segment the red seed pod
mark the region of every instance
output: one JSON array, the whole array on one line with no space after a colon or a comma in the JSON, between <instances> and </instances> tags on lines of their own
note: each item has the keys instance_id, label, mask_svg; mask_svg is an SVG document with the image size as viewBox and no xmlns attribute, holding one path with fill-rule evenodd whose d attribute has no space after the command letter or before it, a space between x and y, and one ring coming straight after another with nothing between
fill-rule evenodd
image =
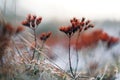
<instances>
[{"instance_id":1,"label":"red seed pod","mask_svg":"<svg viewBox=\"0 0 120 80\"><path fill-rule=\"evenodd\" d=\"M36 19L38 17L35 15L33 15L33 18Z\"/></svg>"},{"instance_id":2,"label":"red seed pod","mask_svg":"<svg viewBox=\"0 0 120 80\"><path fill-rule=\"evenodd\" d=\"M30 22L29 22L26 20L21 23L21 24L25 26L30 27Z\"/></svg>"},{"instance_id":3,"label":"red seed pod","mask_svg":"<svg viewBox=\"0 0 120 80\"><path fill-rule=\"evenodd\" d=\"M50 32L49 31L46 35L46 38L49 38L52 33Z\"/></svg>"},{"instance_id":4,"label":"red seed pod","mask_svg":"<svg viewBox=\"0 0 120 80\"><path fill-rule=\"evenodd\" d=\"M93 28L95 26L93 24L89 24L88 26L89 28Z\"/></svg>"},{"instance_id":5,"label":"red seed pod","mask_svg":"<svg viewBox=\"0 0 120 80\"><path fill-rule=\"evenodd\" d=\"M86 21L85 20L84 16L81 21L82 22Z\"/></svg>"},{"instance_id":6,"label":"red seed pod","mask_svg":"<svg viewBox=\"0 0 120 80\"><path fill-rule=\"evenodd\" d=\"M85 27L84 30L87 30L88 28L89 27Z\"/></svg>"},{"instance_id":7,"label":"red seed pod","mask_svg":"<svg viewBox=\"0 0 120 80\"><path fill-rule=\"evenodd\" d=\"M58 29L63 32L66 31L66 27L63 26Z\"/></svg>"},{"instance_id":8,"label":"red seed pod","mask_svg":"<svg viewBox=\"0 0 120 80\"><path fill-rule=\"evenodd\" d=\"M75 19L75 22L78 22L78 19Z\"/></svg>"},{"instance_id":9,"label":"red seed pod","mask_svg":"<svg viewBox=\"0 0 120 80\"><path fill-rule=\"evenodd\" d=\"M38 17L37 20L41 21L42 19L42 17Z\"/></svg>"},{"instance_id":10,"label":"red seed pod","mask_svg":"<svg viewBox=\"0 0 120 80\"><path fill-rule=\"evenodd\" d=\"M85 23L83 22L82 22L79 24L83 27Z\"/></svg>"},{"instance_id":11,"label":"red seed pod","mask_svg":"<svg viewBox=\"0 0 120 80\"><path fill-rule=\"evenodd\" d=\"M16 33L18 33L24 30L24 27L22 26L18 26L16 30Z\"/></svg>"},{"instance_id":12,"label":"red seed pod","mask_svg":"<svg viewBox=\"0 0 120 80\"><path fill-rule=\"evenodd\" d=\"M78 20L74 17L73 20L74 21Z\"/></svg>"},{"instance_id":13,"label":"red seed pod","mask_svg":"<svg viewBox=\"0 0 120 80\"><path fill-rule=\"evenodd\" d=\"M36 25L39 25L41 23L42 17L38 17L40 18L37 18L36 23Z\"/></svg>"},{"instance_id":14,"label":"red seed pod","mask_svg":"<svg viewBox=\"0 0 120 80\"><path fill-rule=\"evenodd\" d=\"M42 41L46 41L50 36L52 33L50 32L46 33L42 33L40 37L40 38Z\"/></svg>"},{"instance_id":15,"label":"red seed pod","mask_svg":"<svg viewBox=\"0 0 120 80\"><path fill-rule=\"evenodd\" d=\"M85 22L85 25L88 25L90 22L90 20L89 20Z\"/></svg>"},{"instance_id":16,"label":"red seed pod","mask_svg":"<svg viewBox=\"0 0 120 80\"><path fill-rule=\"evenodd\" d=\"M25 20L20 24L25 25L29 22L26 20Z\"/></svg>"},{"instance_id":17,"label":"red seed pod","mask_svg":"<svg viewBox=\"0 0 120 80\"><path fill-rule=\"evenodd\" d=\"M78 30L78 26L72 26L73 32L74 33Z\"/></svg>"},{"instance_id":18,"label":"red seed pod","mask_svg":"<svg viewBox=\"0 0 120 80\"><path fill-rule=\"evenodd\" d=\"M41 40L45 40L45 38L44 38L46 34L44 33L42 33L40 37Z\"/></svg>"}]
</instances>

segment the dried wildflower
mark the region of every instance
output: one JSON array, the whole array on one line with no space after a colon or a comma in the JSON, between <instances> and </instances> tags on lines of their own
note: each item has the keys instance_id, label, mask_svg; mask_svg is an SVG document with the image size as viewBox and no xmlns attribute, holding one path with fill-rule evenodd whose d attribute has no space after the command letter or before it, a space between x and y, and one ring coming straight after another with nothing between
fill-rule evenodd
<instances>
[{"instance_id":1,"label":"dried wildflower","mask_svg":"<svg viewBox=\"0 0 120 80\"><path fill-rule=\"evenodd\" d=\"M87 20L85 23L85 25L88 25L90 22L90 20Z\"/></svg>"},{"instance_id":2,"label":"dried wildflower","mask_svg":"<svg viewBox=\"0 0 120 80\"><path fill-rule=\"evenodd\" d=\"M50 32L46 33L42 33L40 37L40 40L45 41L50 37L52 33Z\"/></svg>"},{"instance_id":3,"label":"dried wildflower","mask_svg":"<svg viewBox=\"0 0 120 80\"><path fill-rule=\"evenodd\" d=\"M64 26L60 27L60 29L59 30L70 36L70 35L74 34L78 29L80 33L82 30L82 29L87 30L89 28L93 28L95 26L92 24L90 24L90 20L85 21L85 18L82 18L81 21L79 19L75 18L74 18L70 20L71 25L69 26Z\"/></svg>"},{"instance_id":4,"label":"dried wildflower","mask_svg":"<svg viewBox=\"0 0 120 80\"><path fill-rule=\"evenodd\" d=\"M30 23L26 20L24 20L21 24L25 26L26 26L30 27Z\"/></svg>"},{"instance_id":5,"label":"dried wildflower","mask_svg":"<svg viewBox=\"0 0 120 80\"><path fill-rule=\"evenodd\" d=\"M41 23L42 17L38 17L36 21L36 25L39 25Z\"/></svg>"},{"instance_id":6,"label":"dried wildflower","mask_svg":"<svg viewBox=\"0 0 120 80\"><path fill-rule=\"evenodd\" d=\"M34 31L34 36L35 48L37 47L37 40L36 29L41 22L42 18L43 17L38 17L35 15L33 15L29 14L26 19L26 21L25 19L22 23L22 25L26 26L30 28ZM34 48L32 59L34 59L34 55L36 51Z\"/></svg>"},{"instance_id":7,"label":"dried wildflower","mask_svg":"<svg viewBox=\"0 0 120 80\"><path fill-rule=\"evenodd\" d=\"M83 30L81 29L86 30L89 28L93 28L95 26L89 22L91 21L89 20L85 21L85 20L84 16L81 20L79 20L76 18L71 19L70 21L72 25L74 31L75 33L78 29L80 33L81 31Z\"/></svg>"},{"instance_id":8,"label":"dried wildflower","mask_svg":"<svg viewBox=\"0 0 120 80\"><path fill-rule=\"evenodd\" d=\"M85 20L84 16L81 21L82 22L86 21Z\"/></svg>"},{"instance_id":9,"label":"dried wildflower","mask_svg":"<svg viewBox=\"0 0 120 80\"><path fill-rule=\"evenodd\" d=\"M68 27L63 26L58 29L66 34L66 35L70 36L75 32L72 26L66 26Z\"/></svg>"},{"instance_id":10,"label":"dried wildflower","mask_svg":"<svg viewBox=\"0 0 120 80\"><path fill-rule=\"evenodd\" d=\"M90 20L85 21L85 18L84 17L80 20L76 18L71 19L70 21L71 25L69 26L63 26L59 28L60 31L65 33L67 35L69 39L69 65L72 76L74 79L76 77L76 73L78 65L79 58L78 57L78 51L76 48L76 58L77 66L76 64L75 72L73 72L73 69L71 63L70 49L70 45L71 37L72 35L79 30L78 35L76 39L76 47L77 47L80 34L81 31L83 30L84 31L88 29L88 28L92 28L95 26L92 24L90 24Z\"/></svg>"},{"instance_id":11,"label":"dried wildflower","mask_svg":"<svg viewBox=\"0 0 120 80\"><path fill-rule=\"evenodd\" d=\"M26 21L25 19L22 23L22 25L35 29L41 22L42 18L40 17L36 18L38 17L35 15L33 15L29 14L26 19Z\"/></svg>"}]
</instances>

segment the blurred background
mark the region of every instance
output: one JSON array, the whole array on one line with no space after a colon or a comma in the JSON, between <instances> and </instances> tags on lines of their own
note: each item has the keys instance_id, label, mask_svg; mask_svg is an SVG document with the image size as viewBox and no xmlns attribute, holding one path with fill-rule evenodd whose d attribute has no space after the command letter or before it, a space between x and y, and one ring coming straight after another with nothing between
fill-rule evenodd
<instances>
[{"instance_id":1,"label":"blurred background","mask_svg":"<svg viewBox=\"0 0 120 80\"><path fill-rule=\"evenodd\" d=\"M120 37L120 13L119 6L120 0L0 0L0 9L3 14L8 21L15 24L15 23L20 24L26 17L26 15L30 14L34 14L43 18L42 22L39 26L38 30L38 34L42 32L48 31L52 31L53 33L57 33L61 32L57 30L60 30L57 28L64 25L68 25L71 23L68 21L74 17L80 19L83 17L87 18L85 19L90 19L95 26L95 27L93 30L103 31L99 34L102 34L102 32L105 32L109 37L105 40L108 41L110 40L108 38L114 37L115 39L119 39ZM87 57L83 59L83 55L80 54L80 62L79 67L82 68L84 67L86 62L90 63L92 61L100 62L98 61L102 58L100 65L103 65L104 61L111 61L111 63L114 59L113 54L115 53L120 56L120 52L119 47L120 49L120 44L117 44L112 47L113 48L107 49L103 42L99 42L99 38L98 40L98 45L91 50L90 48L87 48L87 50L82 49L80 52L81 53L90 53L94 54L94 59L93 56L87 56ZM60 56L64 59L68 59L66 57L67 55L63 57L62 55L67 52L65 48L64 50L64 47L55 43L53 42L55 42L56 38L52 39L54 39L50 41L54 43L54 45L52 44L52 50ZM59 61L61 60L56 60L56 63L60 65L61 67L65 68L65 66L67 62L63 65L63 63ZM73 57L73 64L74 62L74 58L76 57ZM92 36L95 37L99 35L97 35ZM74 52L74 48L72 52L73 54ZM64 40L60 41L63 42L64 42ZM51 44L48 43L48 45L51 45ZM57 37L59 40L61 38L59 38ZM59 43L59 41L58 39L58 42L56 43ZM96 37L95 40L96 42ZM104 54L104 58L103 56Z\"/></svg>"},{"instance_id":2,"label":"blurred background","mask_svg":"<svg viewBox=\"0 0 120 80\"><path fill-rule=\"evenodd\" d=\"M26 15L31 13L36 15L44 17L43 18L43 20L41 24L42 29L39 30L44 31L46 31L46 28L49 28L49 30L55 30L57 26L58 27L62 25L66 25L69 24L69 20L74 17L81 19L82 17L86 17L88 19L92 20L92 22L94 22L96 27L114 27L114 29L120 25L120 9L119 11L120 4L119 6L120 1L118 0L0 0L0 8L4 14L4 15L8 16L5 18L10 19L9 21L11 21L11 18L12 18L16 19L18 23L22 21L26 16ZM111 35L113 34L111 33L110 33ZM118 30L117 28L116 30ZM47 27L44 27L45 26Z\"/></svg>"}]
</instances>

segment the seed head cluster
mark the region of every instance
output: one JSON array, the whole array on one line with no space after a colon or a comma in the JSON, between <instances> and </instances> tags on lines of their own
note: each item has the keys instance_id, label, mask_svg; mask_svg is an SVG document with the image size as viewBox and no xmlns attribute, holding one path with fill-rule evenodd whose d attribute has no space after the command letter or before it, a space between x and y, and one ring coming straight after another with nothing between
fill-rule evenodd
<instances>
[{"instance_id":1,"label":"seed head cluster","mask_svg":"<svg viewBox=\"0 0 120 80\"><path fill-rule=\"evenodd\" d=\"M52 33L50 32L46 33L42 33L40 36L40 40L42 41L45 41L50 37Z\"/></svg>"},{"instance_id":2,"label":"seed head cluster","mask_svg":"<svg viewBox=\"0 0 120 80\"><path fill-rule=\"evenodd\" d=\"M71 25L69 26L63 26L59 28L60 31L65 33L66 34L70 36L76 32L78 31L81 32L83 30L87 30L89 28L93 28L95 26L89 22L92 22L89 20L85 21L85 18L83 18L80 20L76 18L74 18L70 20Z\"/></svg>"},{"instance_id":3,"label":"seed head cluster","mask_svg":"<svg viewBox=\"0 0 120 80\"><path fill-rule=\"evenodd\" d=\"M41 23L42 17L38 17L34 15L29 14L26 18L27 19L23 21L22 24L23 25L31 28L35 28Z\"/></svg>"}]
</instances>

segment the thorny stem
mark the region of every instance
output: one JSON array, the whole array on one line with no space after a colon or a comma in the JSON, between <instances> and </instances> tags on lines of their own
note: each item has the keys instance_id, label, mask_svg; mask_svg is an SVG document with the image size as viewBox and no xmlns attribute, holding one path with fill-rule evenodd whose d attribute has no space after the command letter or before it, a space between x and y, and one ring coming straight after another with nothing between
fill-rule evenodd
<instances>
[{"instance_id":1,"label":"thorny stem","mask_svg":"<svg viewBox=\"0 0 120 80\"><path fill-rule=\"evenodd\" d=\"M71 73L74 79L74 76L75 78L73 71L71 63L71 57L70 52L70 48L71 44L70 46L71 36L69 34L69 46L68 44L69 52L69 65Z\"/></svg>"},{"instance_id":2,"label":"thorny stem","mask_svg":"<svg viewBox=\"0 0 120 80\"><path fill-rule=\"evenodd\" d=\"M34 33L34 36L35 48L37 47L37 37L36 32L36 28L33 29ZM34 48L32 59L33 61L35 54L36 50Z\"/></svg>"},{"instance_id":3,"label":"thorny stem","mask_svg":"<svg viewBox=\"0 0 120 80\"><path fill-rule=\"evenodd\" d=\"M77 63L76 64L75 73L74 73L76 77L76 73L78 68L79 57L78 52L77 46L78 48L78 44L80 33L80 32L79 30L76 40L76 61Z\"/></svg>"}]
</instances>

